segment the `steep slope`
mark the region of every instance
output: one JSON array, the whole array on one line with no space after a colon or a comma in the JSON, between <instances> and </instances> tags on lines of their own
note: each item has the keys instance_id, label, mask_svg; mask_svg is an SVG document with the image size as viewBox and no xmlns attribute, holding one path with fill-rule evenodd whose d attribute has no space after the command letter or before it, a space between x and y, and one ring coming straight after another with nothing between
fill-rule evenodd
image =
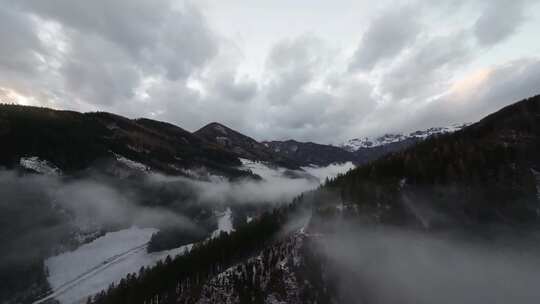
<instances>
[{"instance_id":1,"label":"steep slope","mask_svg":"<svg viewBox=\"0 0 540 304\"><path fill-rule=\"evenodd\" d=\"M281 154L304 166L309 165L326 166L333 163L355 162L359 161L354 153L345 150L339 147L328 145L324 145L311 142L300 142L293 140L288 140L284 141L267 141L262 143L278 154Z\"/></svg>"},{"instance_id":2,"label":"steep slope","mask_svg":"<svg viewBox=\"0 0 540 304\"><path fill-rule=\"evenodd\" d=\"M448 127L436 127L417 131L406 134L386 134L382 136L371 138L368 137L352 139L339 146L353 154L357 164L364 164L382 157L389 154L403 150L431 137L452 133L465 127L469 124L458 124Z\"/></svg>"},{"instance_id":3,"label":"steep slope","mask_svg":"<svg viewBox=\"0 0 540 304\"><path fill-rule=\"evenodd\" d=\"M361 165L378 159L392 153L404 150L416 144L421 141L420 139L410 138L404 138L403 140L392 142L387 142L387 143L371 147L361 147L349 153L353 154L357 164Z\"/></svg>"},{"instance_id":4,"label":"steep slope","mask_svg":"<svg viewBox=\"0 0 540 304\"><path fill-rule=\"evenodd\" d=\"M232 176L243 174L233 168L241 164L235 155L214 144L209 143L180 128L173 125L147 119L132 120L124 117L104 112L92 113L81 113L70 111L60 111L43 108L9 105L0 105L0 138L4 147L0 152L0 165L11 168L17 166L23 157L35 157L41 161L45 161L64 171L74 171L84 169L101 163L120 159L133 164L140 164L144 167L171 174L181 174L185 168L202 167Z\"/></svg>"},{"instance_id":5,"label":"steep slope","mask_svg":"<svg viewBox=\"0 0 540 304\"><path fill-rule=\"evenodd\" d=\"M222 172L235 173L229 168L240 165L239 161L234 154L227 151L214 144L206 142L186 130L171 124L143 118L132 120L109 113L88 113L87 115L95 119L108 128L111 132L109 139L114 152L130 159L144 163L163 172L174 174L182 171L182 169L202 166Z\"/></svg>"},{"instance_id":6,"label":"steep slope","mask_svg":"<svg viewBox=\"0 0 540 304\"><path fill-rule=\"evenodd\" d=\"M419 226L426 227L453 225L457 222L471 225L501 222L521 225L538 222L539 209L537 176L540 166L540 97L536 96L504 108L474 124L454 133L432 137L406 150L389 155L371 163L353 170L329 183L325 189L333 191L339 195L342 201L375 222L400 223L415 223Z\"/></svg>"},{"instance_id":7,"label":"steep slope","mask_svg":"<svg viewBox=\"0 0 540 304\"><path fill-rule=\"evenodd\" d=\"M333 163L337 163L352 162L358 165L364 164L382 157L391 153L403 150L419 142L431 137L454 132L466 126L466 124L461 124L448 127L440 127L430 128L426 130L416 131L406 135L402 134L386 134L382 136L374 138L360 138L352 139L339 146L326 145L310 142L299 142L294 140L276 141L266 141L262 143L274 152L305 166L309 165L326 166Z\"/></svg>"},{"instance_id":8,"label":"steep slope","mask_svg":"<svg viewBox=\"0 0 540 304\"><path fill-rule=\"evenodd\" d=\"M194 132L194 135L198 136L208 142L214 143L234 153L239 157L255 161L260 161L267 162L289 168L297 168L298 164L292 160L280 154L275 153L265 145L248 136L244 135L221 124L213 122Z\"/></svg>"},{"instance_id":9,"label":"steep slope","mask_svg":"<svg viewBox=\"0 0 540 304\"><path fill-rule=\"evenodd\" d=\"M392 154L341 175L317 190L303 194L291 204L264 215L232 233L202 244L186 255L177 257L153 268L144 270L137 276L128 277L124 283L95 297L92 303L215 303L351 303L340 298L341 286L338 277L347 279L349 288L361 288L367 303L377 303L377 296L366 277L343 274L350 269L342 269L337 273L328 267L330 261L318 251L317 243L357 222L375 231L385 230L377 224L398 225L400 233L408 229L430 233L445 227L463 229L467 234L489 228L498 229L504 227L528 228L539 223L539 195L538 172L540 168L540 95L509 106L458 132L429 138L403 151ZM309 225L296 230L287 229L294 220L292 214L306 207L314 210ZM384 262L387 251L376 251L377 255L370 259L362 259L363 252L343 255L357 258L363 269L369 263L377 274L377 263ZM415 256L425 256L418 242L412 245ZM405 271L405 278L413 269L402 266L398 271ZM365 245L388 248L387 243ZM437 254L441 254L441 247L437 247Z\"/></svg>"},{"instance_id":10,"label":"steep slope","mask_svg":"<svg viewBox=\"0 0 540 304\"><path fill-rule=\"evenodd\" d=\"M70 111L56 111L51 109L8 105L0 105L0 137L3 147L0 152L0 164L9 167L19 163L19 158L25 156L35 156L50 161L60 168L68 170L81 168L87 166L96 159L109 156L104 137L110 134L107 128L94 120L85 118L84 114Z\"/></svg>"}]
</instances>

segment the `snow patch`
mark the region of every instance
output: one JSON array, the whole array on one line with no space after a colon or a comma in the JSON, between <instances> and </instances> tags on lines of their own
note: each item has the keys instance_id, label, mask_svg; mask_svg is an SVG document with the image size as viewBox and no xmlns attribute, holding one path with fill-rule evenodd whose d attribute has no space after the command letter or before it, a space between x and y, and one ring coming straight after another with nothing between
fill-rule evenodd
<instances>
[{"instance_id":1,"label":"snow patch","mask_svg":"<svg viewBox=\"0 0 540 304\"><path fill-rule=\"evenodd\" d=\"M232 218L232 212L230 208L227 208L225 212L219 217L218 222L218 228L212 233L212 237L217 237L223 232L229 233L233 231Z\"/></svg>"},{"instance_id":2,"label":"snow patch","mask_svg":"<svg viewBox=\"0 0 540 304\"><path fill-rule=\"evenodd\" d=\"M61 170L49 161L39 159L36 155L31 157L21 157L19 162L22 167L29 169L42 174L49 175L57 175L61 174Z\"/></svg>"},{"instance_id":3,"label":"snow patch","mask_svg":"<svg viewBox=\"0 0 540 304\"><path fill-rule=\"evenodd\" d=\"M143 164L129 159L121 155L117 154L115 154L116 160L123 164L129 168L140 171L142 171L147 172L145 171L150 171L150 167L147 166Z\"/></svg>"},{"instance_id":4,"label":"snow patch","mask_svg":"<svg viewBox=\"0 0 540 304\"><path fill-rule=\"evenodd\" d=\"M227 133L226 129L222 126L218 124L214 125L214 130L215 130L224 135L227 135Z\"/></svg>"}]
</instances>

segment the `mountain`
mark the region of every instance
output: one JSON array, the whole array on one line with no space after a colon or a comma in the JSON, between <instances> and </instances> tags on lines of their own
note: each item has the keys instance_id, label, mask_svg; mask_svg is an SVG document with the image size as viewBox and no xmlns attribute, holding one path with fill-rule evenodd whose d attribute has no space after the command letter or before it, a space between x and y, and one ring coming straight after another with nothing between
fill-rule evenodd
<instances>
[{"instance_id":1,"label":"mountain","mask_svg":"<svg viewBox=\"0 0 540 304\"><path fill-rule=\"evenodd\" d=\"M300 161L325 163L337 155L346 156L364 151L381 153L377 158L327 182L319 188L301 195L289 204L281 205L268 212L258 212L234 226L235 232L215 234L194 245L191 250L138 271L90 299L89 303L349 303L340 297L338 279L348 274L345 266L336 274L314 244L339 235L351 225L360 225L380 231L389 226L399 231L443 235L458 231L473 238L481 235L482 240L494 238L500 230L532 231L540 222L540 95L509 106L457 131L425 136L425 140L418 139L408 146L397 146L407 141L401 140L351 152L335 147L290 141L261 143L219 124L212 124L192 134L171 124L145 119L133 120L107 113L81 113L22 107L6 108L0 114L0 139L9 144L0 153L3 166L24 166L51 172L72 170L106 160L164 171L173 163L183 167L207 166L216 170L238 170L239 157L274 163L284 160L294 164ZM183 213L191 219L203 214L198 206L176 204L178 197L189 198L189 192L179 183L148 185L136 183L130 188L122 183L134 183L130 180L120 182L121 189L144 193L143 207L152 205L184 207ZM371 297L368 284L355 286L367 298ZM39 281L46 280L43 272L33 270L28 273L40 273ZM33 269L43 270L42 263L33 265ZM29 201L42 206L30 195ZM345 255L358 258L356 252ZM358 283L353 275L348 281ZM211 217L211 209L203 212ZM390 154L389 146L397 149ZM223 163L215 160L224 157Z\"/></svg>"},{"instance_id":2,"label":"mountain","mask_svg":"<svg viewBox=\"0 0 540 304\"><path fill-rule=\"evenodd\" d=\"M333 261L322 253L333 250L328 244L322 252L314 245L351 228L350 224L362 224L369 239L372 233L384 232L388 225L397 227L397 231L413 230L417 236L442 231L435 242L435 256L441 256L447 250L441 238L457 231L443 229L457 229L478 243L475 237L491 242L498 231L511 227L520 231L530 231L539 224L540 176L540 95L509 106L473 124L453 133L432 136L405 149L385 156L341 175L315 190L301 195L289 205L276 208L273 212L264 214L233 232L201 244L191 251L129 277L116 287L112 287L91 299L91 303L204 303L351 303L342 297L360 294L366 303L379 303L379 295L368 279L379 275L379 265L395 255L388 249L410 244L402 239L388 238L397 245L375 241L360 245L365 250L359 253L349 252L352 244L338 244L338 261ZM353 257L362 270L374 263L369 273L349 274L345 260ZM393 269L391 273L409 278L414 269L392 260L389 264L400 269ZM423 246L426 239L412 243L413 256L429 257ZM307 225L302 224L294 226L303 210L312 215ZM331 262L339 264L341 268L329 267ZM461 264L451 259L452 268ZM374 247L376 256L367 255ZM356 238L361 241L363 236L357 233ZM428 270L433 268L428 258Z\"/></svg>"},{"instance_id":3,"label":"mountain","mask_svg":"<svg viewBox=\"0 0 540 304\"><path fill-rule=\"evenodd\" d=\"M0 166L11 168L24 164L21 159L31 159L47 163L63 171L70 172L119 161L124 164L146 168L169 174L184 174L186 169L203 167L228 176L239 176L245 173L235 168L241 164L236 155L215 144L207 142L185 130L173 125L148 119L130 119L105 112L81 113L70 111L61 111L44 108L12 105L0 105L0 139L4 147L0 152Z\"/></svg>"},{"instance_id":4,"label":"mountain","mask_svg":"<svg viewBox=\"0 0 540 304\"><path fill-rule=\"evenodd\" d=\"M338 146L326 145L310 142L299 142L294 140L276 141L267 141L261 142L274 152L305 166L309 165L326 166L333 163L353 162L357 165L364 164L384 156L407 148L421 141L431 137L454 132L468 125L466 124L458 124L448 127L435 127L424 130L412 132L406 135L402 134L386 134L382 136L373 138L368 137L352 139Z\"/></svg>"},{"instance_id":5,"label":"mountain","mask_svg":"<svg viewBox=\"0 0 540 304\"><path fill-rule=\"evenodd\" d=\"M394 134L390 133L377 137L366 137L351 139L340 145L344 149L351 152L355 152L364 148L374 148L399 143L403 143L403 145L411 145L411 144L435 135L450 133L457 131L467 126L469 124L455 124L448 127L435 127L424 130L415 131L408 134Z\"/></svg>"},{"instance_id":6,"label":"mountain","mask_svg":"<svg viewBox=\"0 0 540 304\"><path fill-rule=\"evenodd\" d=\"M283 155L275 153L265 145L252 138L240 133L221 124L213 122L192 133L208 142L216 144L225 149L232 152L238 157L255 161L259 161L271 163L292 169L298 168L299 164Z\"/></svg>"},{"instance_id":7,"label":"mountain","mask_svg":"<svg viewBox=\"0 0 540 304\"><path fill-rule=\"evenodd\" d=\"M288 140L284 141L266 141L262 143L277 154L281 154L290 159L304 166L310 165L325 166L335 163L354 162L359 161L354 153L345 150L339 147L328 145L319 144L311 142L300 142L293 140Z\"/></svg>"},{"instance_id":8,"label":"mountain","mask_svg":"<svg viewBox=\"0 0 540 304\"><path fill-rule=\"evenodd\" d=\"M186 174L190 169L203 168L221 175L236 177L247 174L237 168L241 165L239 158L262 162L291 169L297 169L301 166L315 165L320 166L351 161L358 165L366 163L393 152L398 151L432 135L450 132L450 128L434 128L421 132L414 132L408 135L387 135L372 142L367 140L352 140L342 147L306 142L298 142L293 140L260 142L218 123L211 123L192 133L172 124L144 118L130 119L106 112L84 113L14 105L0 105L0 138L7 148L0 150L0 166L11 168L21 166L36 171L47 172L76 171L98 166L109 167L113 164L138 170L151 170L176 175Z\"/></svg>"},{"instance_id":9,"label":"mountain","mask_svg":"<svg viewBox=\"0 0 540 304\"><path fill-rule=\"evenodd\" d=\"M455 132L428 138L407 149L383 157L340 176L325 186L325 190L339 193L342 202L363 210L363 214L376 222L399 223L412 223L424 227L455 225L470 225L494 223L507 223L522 225L538 222L538 207L540 191L539 177L540 165L540 95L508 106L467 127Z\"/></svg>"},{"instance_id":10,"label":"mountain","mask_svg":"<svg viewBox=\"0 0 540 304\"><path fill-rule=\"evenodd\" d=\"M455 132L468 125L469 124L458 124L448 127L435 127L424 130L415 131L406 135L402 134L386 134L382 136L371 138L367 137L352 139L340 145L341 148L353 154L356 165L360 165L365 164L378 159L386 155L400 151L412 146L417 143L432 137Z\"/></svg>"}]
</instances>

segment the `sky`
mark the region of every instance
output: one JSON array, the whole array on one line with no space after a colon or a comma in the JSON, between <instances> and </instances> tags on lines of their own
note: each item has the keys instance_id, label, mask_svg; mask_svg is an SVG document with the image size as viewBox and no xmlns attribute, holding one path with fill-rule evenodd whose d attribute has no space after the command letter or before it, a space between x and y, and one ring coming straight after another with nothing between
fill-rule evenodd
<instances>
[{"instance_id":1,"label":"sky","mask_svg":"<svg viewBox=\"0 0 540 304\"><path fill-rule=\"evenodd\" d=\"M193 1L171 0L103 0L83 1L61 0L0 0L0 102L40 106L81 111L108 111L134 118L145 117L170 122L193 132L207 123L217 121L259 140L290 139L336 144L350 138L381 135L388 132L405 132L457 123L472 122L511 103L540 93L540 0L443 0L439 1L283 0L205 0Z\"/></svg>"}]
</instances>

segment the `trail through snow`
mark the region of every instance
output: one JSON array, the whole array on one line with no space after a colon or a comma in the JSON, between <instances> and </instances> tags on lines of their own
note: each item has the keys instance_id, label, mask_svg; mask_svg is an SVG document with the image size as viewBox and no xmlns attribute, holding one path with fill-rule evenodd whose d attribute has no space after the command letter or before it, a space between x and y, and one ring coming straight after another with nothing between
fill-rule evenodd
<instances>
[{"instance_id":1,"label":"trail through snow","mask_svg":"<svg viewBox=\"0 0 540 304\"><path fill-rule=\"evenodd\" d=\"M191 248L191 244L170 250L152 253L147 253L146 248L152 234L158 231L157 229L131 227L131 228L109 233L87 244L81 246L73 251L64 253L47 259L45 263L49 271L48 280L53 291L33 304L38 304L54 298L63 304L84 303L88 297L106 288L112 283L117 283L129 273L138 272L141 267L151 266L163 259L168 255L172 257L182 253Z\"/></svg>"}]
</instances>

